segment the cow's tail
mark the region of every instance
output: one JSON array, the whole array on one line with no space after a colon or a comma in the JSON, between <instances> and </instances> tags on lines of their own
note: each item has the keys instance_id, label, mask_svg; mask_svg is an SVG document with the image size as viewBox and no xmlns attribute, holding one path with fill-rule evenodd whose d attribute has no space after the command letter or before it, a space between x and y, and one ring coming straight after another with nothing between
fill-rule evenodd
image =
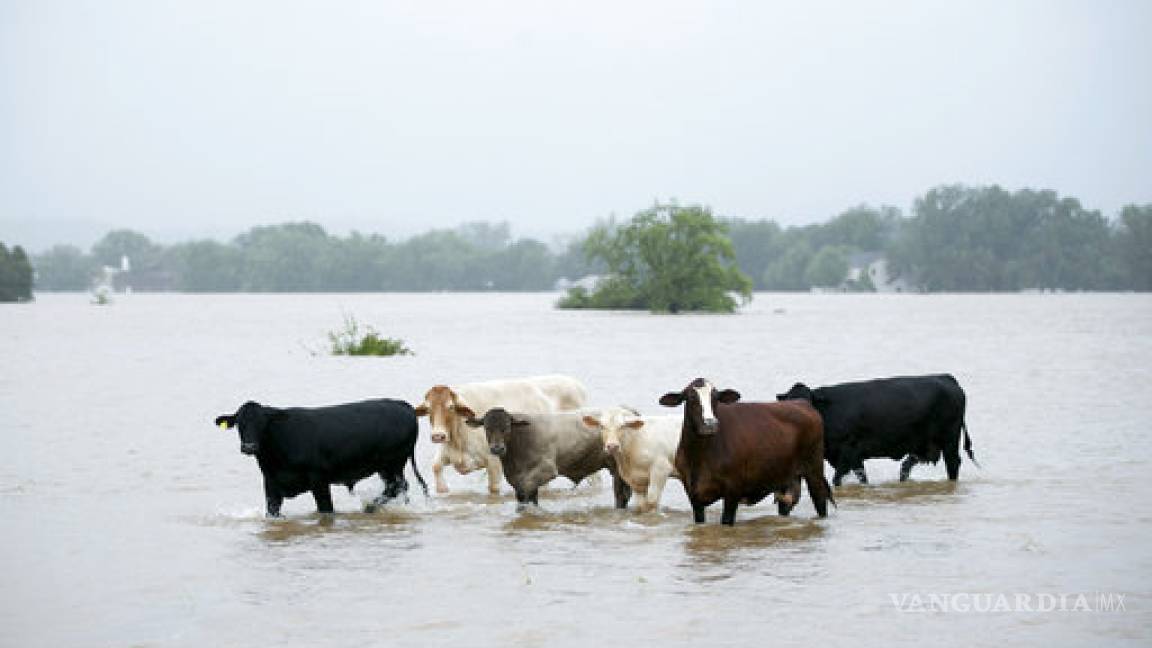
<instances>
[{"instance_id":1,"label":"cow's tail","mask_svg":"<svg viewBox=\"0 0 1152 648\"><path fill-rule=\"evenodd\" d=\"M835 500L833 493L833 489L825 476L824 477L821 470L821 478L823 479L826 492L827 492L829 502L836 508L838 509L838 505Z\"/></svg>"},{"instance_id":2,"label":"cow's tail","mask_svg":"<svg viewBox=\"0 0 1152 648\"><path fill-rule=\"evenodd\" d=\"M421 486L425 497L429 497L429 489L424 479L418 470L415 455L415 445L414 445L410 452L410 460L411 466L416 478Z\"/></svg>"},{"instance_id":3,"label":"cow's tail","mask_svg":"<svg viewBox=\"0 0 1152 648\"><path fill-rule=\"evenodd\" d=\"M966 422L962 421L962 430L964 434L964 449L969 458L975 466L982 469L982 468L974 456L972 450L972 444L967 427Z\"/></svg>"}]
</instances>

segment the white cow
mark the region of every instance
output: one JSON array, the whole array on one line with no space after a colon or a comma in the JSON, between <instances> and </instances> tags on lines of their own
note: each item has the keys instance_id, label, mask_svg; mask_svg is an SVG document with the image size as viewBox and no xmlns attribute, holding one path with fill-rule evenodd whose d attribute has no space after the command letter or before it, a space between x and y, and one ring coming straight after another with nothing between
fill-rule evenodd
<instances>
[{"instance_id":1,"label":"white cow","mask_svg":"<svg viewBox=\"0 0 1152 648\"><path fill-rule=\"evenodd\" d=\"M526 378L522 380L536 386L547 396L555 402L556 411L573 410L583 407L587 400L587 393L584 385L575 379L564 375L554 374ZM479 417L485 412L478 412Z\"/></svg>"},{"instance_id":2,"label":"white cow","mask_svg":"<svg viewBox=\"0 0 1152 648\"><path fill-rule=\"evenodd\" d=\"M676 450L679 444L683 420L681 416L642 416L634 410L621 407L611 407L600 410L597 415L584 415L583 423L590 428L599 430L606 449L615 459L619 475L640 498L639 508L641 512L654 510L658 505L663 490L669 477L679 478L674 467Z\"/></svg>"},{"instance_id":3,"label":"white cow","mask_svg":"<svg viewBox=\"0 0 1152 648\"><path fill-rule=\"evenodd\" d=\"M489 492L499 494L503 471L500 459L490 453L483 429L470 428L465 422L469 417L480 417L491 408L500 407L526 412L543 413L582 406L587 392L581 383L565 376L550 375L520 379L499 380L462 384L453 386L437 385L427 391L423 402L416 409L417 416L429 416L432 443L442 444L432 464L437 493L448 493L449 489L442 474L444 465L452 465L461 475L480 469L487 470Z\"/></svg>"}]
</instances>

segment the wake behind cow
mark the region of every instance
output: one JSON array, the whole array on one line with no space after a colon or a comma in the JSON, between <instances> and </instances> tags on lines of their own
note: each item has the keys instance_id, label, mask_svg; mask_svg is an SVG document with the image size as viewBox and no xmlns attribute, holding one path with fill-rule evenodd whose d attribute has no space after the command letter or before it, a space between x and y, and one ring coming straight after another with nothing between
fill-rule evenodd
<instances>
[{"instance_id":1,"label":"wake behind cow","mask_svg":"<svg viewBox=\"0 0 1152 648\"><path fill-rule=\"evenodd\" d=\"M964 449L975 464L965 420L966 395L954 377L948 374L905 376L833 385L812 389L798 382L787 392L777 396L782 401L797 399L811 403L820 413L824 421L825 441L825 457L835 470L833 484L839 486L844 475L852 470L862 483L868 483L863 460L884 457L897 460L904 458L900 472L900 480L905 481L916 463L925 461L935 463L943 456L948 478L957 480L961 463L960 436L964 433Z\"/></svg>"},{"instance_id":2,"label":"wake behind cow","mask_svg":"<svg viewBox=\"0 0 1152 648\"><path fill-rule=\"evenodd\" d=\"M235 414L216 417L215 424L225 429L238 428L242 453L255 456L262 473L268 517L279 517L283 500L310 490L321 514L333 513L330 484L343 484L351 491L355 483L377 472L386 486L375 503L380 504L406 493L409 486L403 474L405 462L410 460L416 477L427 495L427 487L415 464L414 449L418 435L418 424L412 407L405 401L378 399L319 408L273 408L251 401L244 403Z\"/></svg>"},{"instance_id":3,"label":"wake behind cow","mask_svg":"<svg viewBox=\"0 0 1152 648\"><path fill-rule=\"evenodd\" d=\"M779 514L787 516L800 497L801 479L806 483L818 515L827 516L827 501L832 500L831 490L823 474L823 433L819 414L807 403L797 401L781 403L739 403L740 393L729 389L717 391L708 380L697 378L681 391L666 393L658 402L667 407L684 406L681 435L676 454L675 465L691 505L696 523L705 522L705 508L718 500L723 500L722 524L733 525L738 504L753 505L772 493L776 494Z\"/></svg>"},{"instance_id":4,"label":"wake behind cow","mask_svg":"<svg viewBox=\"0 0 1152 648\"><path fill-rule=\"evenodd\" d=\"M431 442L441 445L432 464L437 493L448 493L449 489L443 475L443 467L451 466L462 475L482 469L487 471L488 489L491 494L498 494L504 471L500 459L489 452L488 444L483 431L471 428L464 423L468 418L478 416L496 406L528 412L547 412L580 407L586 398L586 390L582 384L570 377L559 375L547 375L520 379L497 380L455 385L435 385L426 392L423 402L415 409L417 416L428 416L431 429Z\"/></svg>"},{"instance_id":5,"label":"wake behind cow","mask_svg":"<svg viewBox=\"0 0 1152 648\"><path fill-rule=\"evenodd\" d=\"M520 509L529 504L538 505L538 490L559 475L566 477L576 485L585 478L605 468L612 472L616 507L625 508L632 491L615 471L615 463L605 449L599 433L588 428L583 421L585 413L580 411L545 413L510 412L503 408L492 408L481 417L467 420L468 425L483 431L489 443L491 452L502 460L505 477L514 490Z\"/></svg>"}]
</instances>

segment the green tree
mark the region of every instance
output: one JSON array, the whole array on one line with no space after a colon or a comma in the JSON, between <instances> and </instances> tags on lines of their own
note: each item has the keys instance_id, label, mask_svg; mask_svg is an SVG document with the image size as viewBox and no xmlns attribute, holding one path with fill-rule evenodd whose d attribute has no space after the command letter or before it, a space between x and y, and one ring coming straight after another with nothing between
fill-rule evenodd
<instances>
[{"instance_id":1,"label":"green tree","mask_svg":"<svg viewBox=\"0 0 1152 648\"><path fill-rule=\"evenodd\" d=\"M1142 205L1128 205L1123 208L1120 217L1119 229L1116 236L1116 244L1121 285L1126 288L1141 291L1152 291L1152 204Z\"/></svg>"},{"instance_id":2,"label":"green tree","mask_svg":"<svg viewBox=\"0 0 1152 648\"><path fill-rule=\"evenodd\" d=\"M95 260L76 247L69 245L56 245L34 258L36 288L42 290L79 291L89 289L96 267Z\"/></svg>"},{"instance_id":3,"label":"green tree","mask_svg":"<svg viewBox=\"0 0 1152 648\"><path fill-rule=\"evenodd\" d=\"M745 303L751 299L752 282L734 264L735 255L724 224L715 219L708 208L696 205L681 207L675 204L657 205L640 212L628 222L619 226L610 223L594 228L585 243L585 250L589 257L603 260L611 276L591 296L576 290L559 303L561 307L645 309L655 312L707 311L732 313L738 304L729 293L736 292Z\"/></svg>"},{"instance_id":4,"label":"green tree","mask_svg":"<svg viewBox=\"0 0 1152 648\"><path fill-rule=\"evenodd\" d=\"M120 268L122 264L122 258L127 257L130 264L130 271L116 275L117 284L150 290L162 290L170 287L171 279L167 274L163 262L163 248L144 235L133 230L121 229L111 231L92 247L92 256L98 265Z\"/></svg>"},{"instance_id":5,"label":"green tree","mask_svg":"<svg viewBox=\"0 0 1152 648\"><path fill-rule=\"evenodd\" d=\"M32 300L33 269L25 252L21 246L17 245L13 247L11 251L0 241L0 302L23 302Z\"/></svg>"},{"instance_id":6,"label":"green tree","mask_svg":"<svg viewBox=\"0 0 1152 648\"><path fill-rule=\"evenodd\" d=\"M171 289L188 292L231 292L239 290L242 284L243 261L240 250L236 247L209 240L203 240L178 244L167 248L163 256L165 266L170 272L172 279Z\"/></svg>"},{"instance_id":7,"label":"green tree","mask_svg":"<svg viewBox=\"0 0 1152 648\"><path fill-rule=\"evenodd\" d=\"M244 290L258 292L301 292L320 291L325 289L324 271L326 258L331 258L329 237L321 226L310 222L298 222L265 227L256 227L237 237L236 242L244 257L242 286Z\"/></svg>"},{"instance_id":8,"label":"green tree","mask_svg":"<svg viewBox=\"0 0 1152 648\"><path fill-rule=\"evenodd\" d=\"M848 254L850 254L847 247L827 245L821 248L810 260L804 274L805 281L809 286L832 287L838 287L846 280L849 269Z\"/></svg>"},{"instance_id":9,"label":"green tree","mask_svg":"<svg viewBox=\"0 0 1152 648\"><path fill-rule=\"evenodd\" d=\"M1106 287L1110 236L1107 222L1098 212L1086 210L1074 198L1060 198L1055 192L1024 190L1009 192L997 186L975 187L950 185L933 188L915 202L914 215L901 230L901 235L887 250L894 271L910 276L928 291L1008 291L1032 288L1085 290Z\"/></svg>"},{"instance_id":10,"label":"green tree","mask_svg":"<svg viewBox=\"0 0 1152 648\"><path fill-rule=\"evenodd\" d=\"M607 269L603 262L598 259L589 259L584 251L584 239L567 241L562 247L562 251L554 256L553 263L553 282L562 277L572 280L576 280L588 275L605 273Z\"/></svg>"},{"instance_id":11,"label":"green tree","mask_svg":"<svg viewBox=\"0 0 1152 648\"><path fill-rule=\"evenodd\" d=\"M898 227L902 218L899 209L885 205L876 208L863 204L846 210L827 223L816 226L810 241L815 249L829 245L846 247L861 251L878 251L883 250Z\"/></svg>"},{"instance_id":12,"label":"green tree","mask_svg":"<svg viewBox=\"0 0 1152 648\"><path fill-rule=\"evenodd\" d=\"M732 241L736 262L742 273L754 279L756 288L765 288L764 281L765 272L772 261L782 255L786 249L785 237L779 225L773 221L748 221L739 219L725 221Z\"/></svg>"},{"instance_id":13,"label":"green tree","mask_svg":"<svg viewBox=\"0 0 1152 648\"><path fill-rule=\"evenodd\" d=\"M806 275L813 254L812 245L803 239L787 245L783 254L772 261L767 267L763 276L763 286L769 290L788 291L799 291L806 290L810 287ZM789 236L794 239L798 237Z\"/></svg>"},{"instance_id":14,"label":"green tree","mask_svg":"<svg viewBox=\"0 0 1152 648\"><path fill-rule=\"evenodd\" d=\"M543 243L530 239L522 239L494 253L483 263L486 280L486 286L494 290L547 290L555 284L554 257Z\"/></svg>"}]
</instances>

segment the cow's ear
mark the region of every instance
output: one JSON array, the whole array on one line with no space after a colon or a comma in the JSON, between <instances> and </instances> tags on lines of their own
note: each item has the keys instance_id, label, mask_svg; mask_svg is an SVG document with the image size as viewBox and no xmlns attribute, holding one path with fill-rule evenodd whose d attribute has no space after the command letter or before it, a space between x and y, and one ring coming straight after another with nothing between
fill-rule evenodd
<instances>
[{"instance_id":1,"label":"cow's ear","mask_svg":"<svg viewBox=\"0 0 1152 648\"><path fill-rule=\"evenodd\" d=\"M429 407L426 401L419 405L414 408L414 412L417 417L427 416L428 412Z\"/></svg>"},{"instance_id":2,"label":"cow's ear","mask_svg":"<svg viewBox=\"0 0 1152 648\"><path fill-rule=\"evenodd\" d=\"M513 418L511 422L511 427L521 427L529 425L528 421L516 419Z\"/></svg>"},{"instance_id":3,"label":"cow's ear","mask_svg":"<svg viewBox=\"0 0 1152 648\"><path fill-rule=\"evenodd\" d=\"M727 404L734 403L740 400L741 396L739 392L731 389L725 389L717 393L717 398L718 402Z\"/></svg>"},{"instance_id":4,"label":"cow's ear","mask_svg":"<svg viewBox=\"0 0 1152 648\"><path fill-rule=\"evenodd\" d=\"M601 427L600 421L594 417L586 415L582 417L582 421L584 425L590 428L597 429Z\"/></svg>"},{"instance_id":5,"label":"cow's ear","mask_svg":"<svg viewBox=\"0 0 1152 648\"><path fill-rule=\"evenodd\" d=\"M233 415L220 415L215 420L215 425L225 430L233 428L236 423L236 417Z\"/></svg>"},{"instance_id":6,"label":"cow's ear","mask_svg":"<svg viewBox=\"0 0 1152 648\"><path fill-rule=\"evenodd\" d=\"M469 426L473 428L478 428L483 427L483 421L474 417L475 416L471 416L465 419L465 423Z\"/></svg>"},{"instance_id":7,"label":"cow's ear","mask_svg":"<svg viewBox=\"0 0 1152 648\"><path fill-rule=\"evenodd\" d=\"M455 407L455 412L460 416L467 418L475 418L475 413L472 409L467 406L458 403Z\"/></svg>"},{"instance_id":8,"label":"cow's ear","mask_svg":"<svg viewBox=\"0 0 1152 648\"><path fill-rule=\"evenodd\" d=\"M659 404L668 407L676 407L680 405L684 402L685 398L684 394L681 392L668 392L659 399Z\"/></svg>"},{"instance_id":9,"label":"cow's ear","mask_svg":"<svg viewBox=\"0 0 1152 648\"><path fill-rule=\"evenodd\" d=\"M635 430L643 427L645 423L642 419L635 419L624 424L624 426Z\"/></svg>"}]
</instances>

